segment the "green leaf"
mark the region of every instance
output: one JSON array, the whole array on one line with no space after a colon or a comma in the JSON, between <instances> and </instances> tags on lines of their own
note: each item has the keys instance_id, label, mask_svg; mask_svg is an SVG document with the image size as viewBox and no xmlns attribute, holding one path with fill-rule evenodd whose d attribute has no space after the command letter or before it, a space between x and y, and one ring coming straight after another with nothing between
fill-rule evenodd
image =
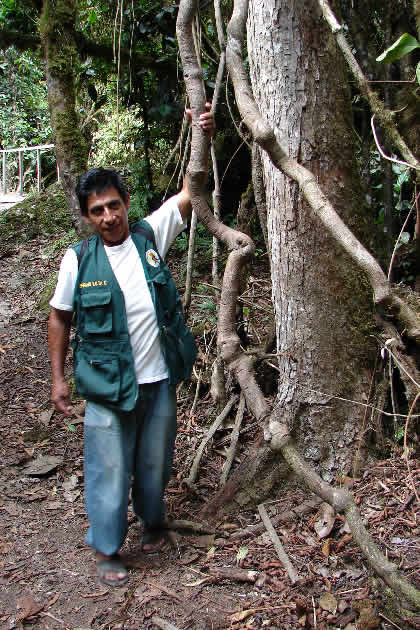
<instances>
[{"instance_id":1,"label":"green leaf","mask_svg":"<svg viewBox=\"0 0 420 630\"><path fill-rule=\"evenodd\" d=\"M95 10L96 9L92 9L92 10L88 17L88 23L91 24L95 24L97 20L97 14Z\"/></svg>"},{"instance_id":2,"label":"green leaf","mask_svg":"<svg viewBox=\"0 0 420 630\"><path fill-rule=\"evenodd\" d=\"M74 425L70 423L68 423L67 426L68 430L75 433L76 429L75 425Z\"/></svg>"},{"instance_id":3,"label":"green leaf","mask_svg":"<svg viewBox=\"0 0 420 630\"><path fill-rule=\"evenodd\" d=\"M379 56L376 59L377 62L388 63L395 61L403 56L408 54L413 50L420 47L420 43L416 39L410 35L405 32L394 44L387 49Z\"/></svg>"}]
</instances>

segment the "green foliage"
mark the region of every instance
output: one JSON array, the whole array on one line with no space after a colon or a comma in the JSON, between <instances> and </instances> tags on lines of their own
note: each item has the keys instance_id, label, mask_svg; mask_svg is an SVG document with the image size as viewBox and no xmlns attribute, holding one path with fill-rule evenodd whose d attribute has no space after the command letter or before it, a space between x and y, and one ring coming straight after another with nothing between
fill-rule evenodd
<instances>
[{"instance_id":1,"label":"green foliage","mask_svg":"<svg viewBox=\"0 0 420 630\"><path fill-rule=\"evenodd\" d=\"M390 63L399 59L404 56L409 54L414 50L420 48L420 44L417 39L407 33L403 33L396 42L382 53L376 60L377 61L383 63ZM420 61L416 67L416 76L417 82L420 86Z\"/></svg>"},{"instance_id":2,"label":"green foliage","mask_svg":"<svg viewBox=\"0 0 420 630\"><path fill-rule=\"evenodd\" d=\"M216 323L217 315L217 305L209 298L207 298L202 301L195 303L195 307L201 315L200 319L201 319L213 325Z\"/></svg>"},{"instance_id":3,"label":"green foliage","mask_svg":"<svg viewBox=\"0 0 420 630\"><path fill-rule=\"evenodd\" d=\"M143 126L143 122L139 115L139 108L135 107L121 110L117 113L115 109L111 112L112 104L108 104L108 118L99 126L92 139L92 146L89 161L89 166L107 166L115 168L119 170L125 168L135 160L135 144L137 136L141 131Z\"/></svg>"},{"instance_id":4,"label":"green foliage","mask_svg":"<svg viewBox=\"0 0 420 630\"><path fill-rule=\"evenodd\" d=\"M61 255L64 251L79 240L75 229L71 228L57 238L50 241L46 247L42 251L42 257L48 259L52 258L57 256L57 254Z\"/></svg>"},{"instance_id":5,"label":"green foliage","mask_svg":"<svg viewBox=\"0 0 420 630\"><path fill-rule=\"evenodd\" d=\"M19 53L15 48L11 47L4 51L0 52L0 136L4 148L52 143L52 134L47 97L47 90L42 65L38 56L30 51Z\"/></svg>"},{"instance_id":6,"label":"green foliage","mask_svg":"<svg viewBox=\"0 0 420 630\"><path fill-rule=\"evenodd\" d=\"M133 165L129 179L129 188L133 189L130 199L129 220L130 223L140 220L150 213L152 201L154 196L149 179L147 175L147 165L145 160L142 159Z\"/></svg>"},{"instance_id":7,"label":"green foliage","mask_svg":"<svg viewBox=\"0 0 420 630\"><path fill-rule=\"evenodd\" d=\"M398 40L387 49L379 56L377 57L376 61L383 63L390 63L397 60L406 55L410 53L414 50L420 47L420 43L413 37L407 33L405 33L399 37Z\"/></svg>"}]
</instances>

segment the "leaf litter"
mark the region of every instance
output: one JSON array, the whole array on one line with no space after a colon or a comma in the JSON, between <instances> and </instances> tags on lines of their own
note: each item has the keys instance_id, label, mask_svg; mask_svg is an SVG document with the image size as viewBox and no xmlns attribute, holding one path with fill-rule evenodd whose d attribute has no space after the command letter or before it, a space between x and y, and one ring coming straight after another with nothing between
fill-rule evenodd
<instances>
[{"instance_id":1,"label":"leaf litter","mask_svg":"<svg viewBox=\"0 0 420 630\"><path fill-rule=\"evenodd\" d=\"M0 630L19 628L85 630L133 630L155 628L153 620L164 620L176 628L196 630L239 628L293 629L302 627L319 629L415 628L420 621L415 612L390 622L384 586L370 572L356 546L345 522L305 491L292 486L281 492L269 512L277 534L300 577L293 586L259 519L258 510L239 506L235 514L220 520L215 535L177 534L174 544L154 558L141 553L141 528L129 506L130 527L121 553L129 568L129 583L121 589L100 589L91 552L83 542L88 525L83 504L83 401L75 403L70 432L65 419L52 411L49 402L46 317L35 310L37 292L27 290L27 277L36 278L40 286L57 267L56 261L26 260L24 274L17 255L3 259L0 280L20 274L20 282L4 283L10 316L0 329L1 422L2 448L0 470ZM404 459L397 457L370 466L360 479L352 480L352 489L367 525L388 555L419 588L420 515ZM197 406L194 422L187 426L191 401L187 395L179 404L180 423L173 473L168 489L168 518L199 522L202 506L218 484L225 458L208 446L194 493L181 486L181 480L187 478L195 446L201 439L200 431L208 424L209 403ZM241 436L243 448L255 439L257 428L245 429ZM420 473L419 462L411 461L412 478L418 485ZM42 248L42 238L33 245ZM271 290L267 279L267 301Z\"/></svg>"}]
</instances>

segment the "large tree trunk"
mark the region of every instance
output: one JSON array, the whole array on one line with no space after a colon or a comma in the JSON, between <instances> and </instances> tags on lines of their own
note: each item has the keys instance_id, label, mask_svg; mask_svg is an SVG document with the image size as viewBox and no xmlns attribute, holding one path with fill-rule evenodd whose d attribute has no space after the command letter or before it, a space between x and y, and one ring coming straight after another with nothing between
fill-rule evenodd
<instances>
[{"instance_id":1,"label":"large tree trunk","mask_svg":"<svg viewBox=\"0 0 420 630\"><path fill-rule=\"evenodd\" d=\"M338 400L332 396L362 401L368 390L373 323L370 293L359 271L333 240L307 206L296 184L279 172L264 152L262 160L266 194L267 216L280 370L277 403L293 431L304 456L318 464L324 478L330 480L351 466L355 440L360 431L364 411L361 407ZM317 175L318 182L349 227L357 234L363 222L358 212L358 192L354 177L348 94L341 55L322 20L316 0L267 0L263 3L254 0L250 4L248 27L248 48L254 96L264 116L287 142L289 154Z\"/></svg>"},{"instance_id":2,"label":"large tree trunk","mask_svg":"<svg viewBox=\"0 0 420 630\"><path fill-rule=\"evenodd\" d=\"M80 230L81 224L79 205L74 190L77 178L87 167L88 151L85 140L80 130L75 109L75 95L73 70L77 52L74 34L77 0L44 0L40 26L41 37L46 64L46 72L48 91L48 97L57 161L60 171L60 178L68 202L73 224Z\"/></svg>"}]
</instances>

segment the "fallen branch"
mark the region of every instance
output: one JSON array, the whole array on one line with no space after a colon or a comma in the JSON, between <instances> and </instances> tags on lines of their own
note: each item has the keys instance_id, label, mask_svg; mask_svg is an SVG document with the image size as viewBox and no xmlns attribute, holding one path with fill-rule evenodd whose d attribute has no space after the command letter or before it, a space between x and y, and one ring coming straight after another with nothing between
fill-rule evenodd
<instances>
[{"instance_id":1,"label":"fallen branch","mask_svg":"<svg viewBox=\"0 0 420 630\"><path fill-rule=\"evenodd\" d=\"M297 574L288 556L285 551L281 542L274 528L267 512L263 504L259 504L258 508L261 518L274 546L277 554L281 562L285 568L293 584L295 584L298 579Z\"/></svg>"},{"instance_id":2,"label":"fallen branch","mask_svg":"<svg viewBox=\"0 0 420 630\"><path fill-rule=\"evenodd\" d=\"M271 519L273 526L277 526L279 524L294 520L300 516L305 515L316 509L323 500L318 497L314 498L304 502L300 505ZM260 534L264 531L265 527L263 523L258 523L257 525L250 526L245 529L234 532L230 535L230 539L235 540L240 540L249 536L255 536Z\"/></svg>"},{"instance_id":3,"label":"fallen branch","mask_svg":"<svg viewBox=\"0 0 420 630\"><path fill-rule=\"evenodd\" d=\"M351 530L354 542L358 545L370 565L376 572L394 591L398 595L420 608L420 593L417 589L401 576L395 564L390 563L378 547L363 524L361 516L350 493L345 489L334 488L324 481L319 476L303 459L290 439L280 449L282 454L290 466L299 477L304 480L311 490L321 497L339 513L343 514Z\"/></svg>"},{"instance_id":4,"label":"fallen branch","mask_svg":"<svg viewBox=\"0 0 420 630\"><path fill-rule=\"evenodd\" d=\"M214 577L221 579L228 579L241 582L246 582L255 583L259 575L258 571L237 568L225 567L218 567L214 566L209 568L209 574Z\"/></svg>"},{"instance_id":5,"label":"fallen branch","mask_svg":"<svg viewBox=\"0 0 420 630\"><path fill-rule=\"evenodd\" d=\"M201 383L202 379L202 370L200 370L197 381L195 394L193 402L191 409L189 413L189 418L187 426L187 430L189 431L191 427L191 423L193 418L198 401L198 397Z\"/></svg>"},{"instance_id":6,"label":"fallen branch","mask_svg":"<svg viewBox=\"0 0 420 630\"><path fill-rule=\"evenodd\" d=\"M191 488L196 480L200 462L203 452L207 444L230 412L233 406L238 399L238 395L233 395L230 399L220 415L215 420L211 426L207 434L203 439L198 449L191 468L190 473L187 479L183 480L183 484Z\"/></svg>"},{"instance_id":7,"label":"fallen branch","mask_svg":"<svg viewBox=\"0 0 420 630\"><path fill-rule=\"evenodd\" d=\"M220 482L223 486L225 484L231 468L235 456L237 444L239 437L239 433L241 424L243 419L245 408L245 398L243 394L241 394L238 408L234 426L232 431L231 438L231 443L229 448L221 477Z\"/></svg>"}]
</instances>

